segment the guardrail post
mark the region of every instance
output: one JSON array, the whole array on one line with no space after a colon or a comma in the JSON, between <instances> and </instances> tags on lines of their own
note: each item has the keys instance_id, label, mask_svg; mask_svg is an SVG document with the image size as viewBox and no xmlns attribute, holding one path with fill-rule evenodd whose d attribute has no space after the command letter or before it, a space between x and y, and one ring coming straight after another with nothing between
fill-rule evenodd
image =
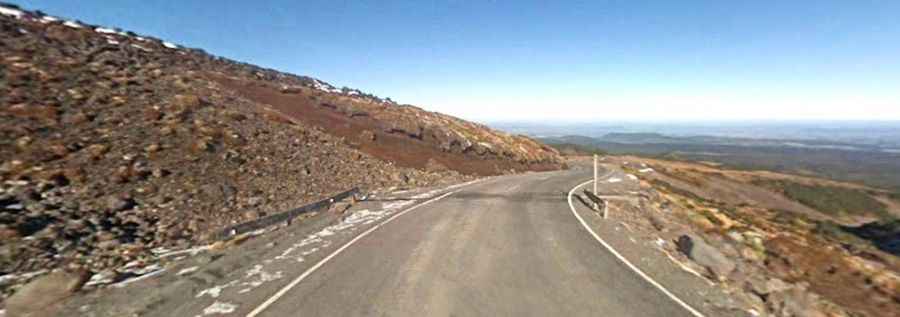
<instances>
[{"instance_id":1,"label":"guardrail post","mask_svg":"<svg viewBox=\"0 0 900 317\"><path fill-rule=\"evenodd\" d=\"M608 200L604 200L603 203L603 210L602 215L603 219L606 219L608 214L608 205L609 201Z\"/></svg>"}]
</instances>

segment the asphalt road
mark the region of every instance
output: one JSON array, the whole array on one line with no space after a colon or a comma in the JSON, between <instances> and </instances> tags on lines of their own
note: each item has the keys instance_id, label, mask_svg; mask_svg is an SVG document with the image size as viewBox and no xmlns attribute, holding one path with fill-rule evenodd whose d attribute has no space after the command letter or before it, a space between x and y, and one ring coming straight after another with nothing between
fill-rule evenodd
<instances>
[{"instance_id":1,"label":"asphalt road","mask_svg":"<svg viewBox=\"0 0 900 317\"><path fill-rule=\"evenodd\" d=\"M584 170L501 177L465 187L406 213L357 240L313 270L299 265L296 272L284 272L286 279L295 281L280 287L278 297L256 295L259 303L244 305L238 310L247 311L253 307L260 316L606 316L692 316L689 312L639 276L609 252L583 228L571 211L566 198L569 190L590 177L590 172Z\"/></svg>"}]
</instances>

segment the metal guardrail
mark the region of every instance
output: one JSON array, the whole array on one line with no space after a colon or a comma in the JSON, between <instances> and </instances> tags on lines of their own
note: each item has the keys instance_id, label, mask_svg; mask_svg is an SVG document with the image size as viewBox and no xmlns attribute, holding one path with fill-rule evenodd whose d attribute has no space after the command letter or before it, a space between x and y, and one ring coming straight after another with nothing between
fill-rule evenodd
<instances>
[{"instance_id":1,"label":"metal guardrail","mask_svg":"<svg viewBox=\"0 0 900 317\"><path fill-rule=\"evenodd\" d=\"M285 223L302 214L322 209L330 206L336 202L347 198L358 193L359 189L355 187L351 189L337 194L331 197L287 211L274 214L263 217L228 227L212 235L212 240L223 240L238 235L265 228L272 225L280 223Z\"/></svg>"},{"instance_id":2,"label":"metal guardrail","mask_svg":"<svg viewBox=\"0 0 900 317\"><path fill-rule=\"evenodd\" d=\"M596 206L597 210L599 212L599 208L605 206L606 202L603 199L596 195L592 192L586 189L583 191L586 197Z\"/></svg>"}]
</instances>

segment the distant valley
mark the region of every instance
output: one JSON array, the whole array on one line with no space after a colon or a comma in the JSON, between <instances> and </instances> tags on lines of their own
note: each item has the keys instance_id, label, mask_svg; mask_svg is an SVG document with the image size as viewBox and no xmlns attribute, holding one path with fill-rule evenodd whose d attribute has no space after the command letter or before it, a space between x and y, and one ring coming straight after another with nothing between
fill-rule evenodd
<instances>
[{"instance_id":1,"label":"distant valley","mask_svg":"<svg viewBox=\"0 0 900 317\"><path fill-rule=\"evenodd\" d=\"M613 154L630 154L667 159L702 162L737 169L759 169L806 175L815 175L838 180L859 182L872 186L895 190L900 189L900 151L896 144L900 139L895 137L873 138L852 142L850 136L835 134L834 139L803 138L799 136L789 139L768 138L767 131L760 131L761 138L701 135L682 136L651 132L612 132L594 136L572 135L542 135L532 132L527 134L537 137L542 141L562 149L577 147L583 151L601 151Z\"/></svg>"}]
</instances>

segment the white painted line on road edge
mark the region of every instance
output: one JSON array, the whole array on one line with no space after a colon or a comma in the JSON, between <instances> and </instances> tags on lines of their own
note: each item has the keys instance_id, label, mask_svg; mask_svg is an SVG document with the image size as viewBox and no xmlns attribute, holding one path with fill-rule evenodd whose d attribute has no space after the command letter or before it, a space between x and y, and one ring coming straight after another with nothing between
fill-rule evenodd
<instances>
[{"instance_id":1,"label":"white painted line on road edge","mask_svg":"<svg viewBox=\"0 0 900 317\"><path fill-rule=\"evenodd\" d=\"M677 297L630 262L618 252L610 245L597 235L595 232L577 212L573 204L572 199L573 194L577 189L594 181L593 178L572 188L568 194L568 203L572 212L586 230L611 253L622 262L645 280L692 314L697 317L704 317L704 315Z\"/></svg>"},{"instance_id":2,"label":"white painted line on road edge","mask_svg":"<svg viewBox=\"0 0 900 317\"><path fill-rule=\"evenodd\" d=\"M458 192L452 191L402 211L394 215L388 219L376 225L357 236L327 256L311 267L252 311L245 316L249 317L253 317L257 316L283 296L294 287L326 263L359 240L381 227L406 213L444 198Z\"/></svg>"}]
</instances>

